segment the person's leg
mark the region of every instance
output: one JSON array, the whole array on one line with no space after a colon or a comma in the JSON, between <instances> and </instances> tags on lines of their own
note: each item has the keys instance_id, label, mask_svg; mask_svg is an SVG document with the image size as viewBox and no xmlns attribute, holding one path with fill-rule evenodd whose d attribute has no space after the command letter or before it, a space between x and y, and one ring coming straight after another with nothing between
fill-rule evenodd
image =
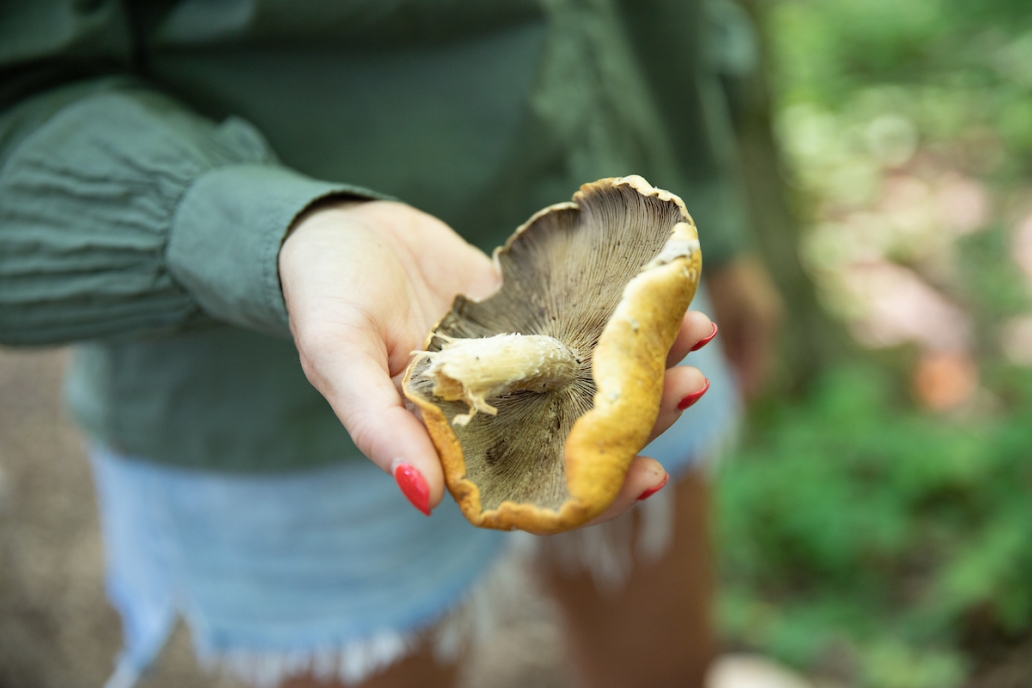
<instances>
[{"instance_id":1,"label":"person's leg","mask_svg":"<svg viewBox=\"0 0 1032 688\"><path fill-rule=\"evenodd\" d=\"M585 686L591 688L701 688L715 652L715 642L711 626L714 585L711 548L708 529L709 489L705 475L695 471L675 484L675 520L671 546L659 560L651 563L636 561L634 569L625 586L616 593L600 595L589 573L568 575L552 562L545 562L546 578L566 618L570 657Z\"/></svg>"},{"instance_id":2,"label":"person's leg","mask_svg":"<svg viewBox=\"0 0 1032 688\"><path fill-rule=\"evenodd\" d=\"M430 649L425 650L414 653L395 663L383 671L372 676L360 684L343 684L339 682L323 682L309 676L295 677L281 684L280 688L454 688L457 684L461 661L448 664L439 664L434 658Z\"/></svg>"}]
</instances>

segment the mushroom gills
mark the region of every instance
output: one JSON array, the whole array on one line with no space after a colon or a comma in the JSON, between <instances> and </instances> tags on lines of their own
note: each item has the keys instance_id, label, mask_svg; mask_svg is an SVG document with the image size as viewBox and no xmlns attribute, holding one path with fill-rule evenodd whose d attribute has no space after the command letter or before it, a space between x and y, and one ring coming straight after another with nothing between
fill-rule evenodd
<instances>
[{"instance_id":1,"label":"mushroom gills","mask_svg":"<svg viewBox=\"0 0 1032 688\"><path fill-rule=\"evenodd\" d=\"M427 359L429 364L422 373L433 381L433 396L446 401L466 401L470 412L454 416L452 423L458 426L466 426L478 411L494 416L499 411L486 400L514 391L528 391L542 393L568 386L578 378L582 361L576 353L557 339L546 335L501 334L482 338L455 338L439 333L435 333L445 344L437 351L413 352Z\"/></svg>"},{"instance_id":2,"label":"mushroom gills","mask_svg":"<svg viewBox=\"0 0 1032 688\"><path fill-rule=\"evenodd\" d=\"M441 459L449 489L471 522L479 526L553 533L581 525L603 511L617 494L635 454L646 444L661 402L665 361L702 272L697 230L681 200L635 176L585 184L572 200L536 212L493 256L503 284L482 302L458 295L408 369L403 385L406 396L419 407Z\"/></svg>"}]
</instances>

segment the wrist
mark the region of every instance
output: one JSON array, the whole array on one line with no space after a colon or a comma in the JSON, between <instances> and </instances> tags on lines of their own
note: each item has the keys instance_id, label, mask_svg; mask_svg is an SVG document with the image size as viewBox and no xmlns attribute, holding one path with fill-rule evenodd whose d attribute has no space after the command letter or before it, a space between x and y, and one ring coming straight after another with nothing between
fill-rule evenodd
<instances>
[{"instance_id":1,"label":"wrist","mask_svg":"<svg viewBox=\"0 0 1032 688\"><path fill-rule=\"evenodd\" d=\"M303 225L318 224L328 220L338 218L340 213L348 210L354 207L377 202L363 199L351 199L329 198L314 202L297 216L289 226L284 237L284 242L298 229Z\"/></svg>"}]
</instances>

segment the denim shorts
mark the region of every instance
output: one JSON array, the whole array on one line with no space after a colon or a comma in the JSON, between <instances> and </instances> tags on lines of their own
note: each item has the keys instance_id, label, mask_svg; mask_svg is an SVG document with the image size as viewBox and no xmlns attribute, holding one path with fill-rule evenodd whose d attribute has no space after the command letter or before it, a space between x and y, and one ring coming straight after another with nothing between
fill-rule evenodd
<instances>
[{"instance_id":1,"label":"denim shorts","mask_svg":"<svg viewBox=\"0 0 1032 688\"><path fill-rule=\"evenodd\" d=\"M179 615L189 623L199 659L221 665L253 684L273 686L290 674L305 671L354 683L405 654L417 638L458 608L482 582L512 540L513 534L473 528L448 496L429 519L412 509L388 475L361 457L332 466L273 475L237 475L176 468L118 454L99 444L90 451L99 500L106 556L108 597L122 616L125 646L108 688L131 687L159 653ZM669 430L641 453L658 459L675 478L692 468L728 435L739 410L734 385L718 344L691 354L685 363L698 366L711 381L710 392Z\"/></svg>"}]
</instances>

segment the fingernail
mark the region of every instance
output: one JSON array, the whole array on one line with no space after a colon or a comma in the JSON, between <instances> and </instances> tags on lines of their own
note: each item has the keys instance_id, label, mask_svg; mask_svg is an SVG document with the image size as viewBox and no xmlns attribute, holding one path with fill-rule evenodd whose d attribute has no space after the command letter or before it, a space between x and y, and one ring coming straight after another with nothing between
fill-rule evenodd
<instances>
[{"instance_id":1,"label":"fingernail","mask_svg":"<svg viewBox=\"0 0 1032 688\"><path fill-rule=\"evenodd\" d=\"M694 352L700 349L710 342L718 333L718 327L716 323L712 323L712 330L710 334L704 338L699 341L690 351Z\"/></svg>"},{"instance_id":2,"label":"fingernail","mask_svg":"<svg viewBox=\"0 0 1032 688\"><path fill-rule=\"evenodd\" d=\"M426 480L416 468L406 463L397 463L393 470L393 475L401 491L414 507L427 516L430 516L429 499L429 489Z\"/></svg>"},{"instance_id":3,"label":"fingernail","mask_svg":"<svg viewBox=\"0 0 1032 688\"><path fill-rule=\"evenodd\" d=\"M638 497L638 501L642 501L647 499L663 488L667 484L669 480L669 474L667 473L660 484L652 488L646 490Z\"/></svg>"},{"instance_id":4,"label":"fingernail","mask_svg":"<svg viewBox=\"0 0 1032 688\"><path fill-rule=\"evenodd\" d=\"M707 392L710 387L710 382L707 378L703 389L697 392L688 395L682 398L677 407L678 410L683 411L694 404Z\"/></svg>"}]
</instances>

